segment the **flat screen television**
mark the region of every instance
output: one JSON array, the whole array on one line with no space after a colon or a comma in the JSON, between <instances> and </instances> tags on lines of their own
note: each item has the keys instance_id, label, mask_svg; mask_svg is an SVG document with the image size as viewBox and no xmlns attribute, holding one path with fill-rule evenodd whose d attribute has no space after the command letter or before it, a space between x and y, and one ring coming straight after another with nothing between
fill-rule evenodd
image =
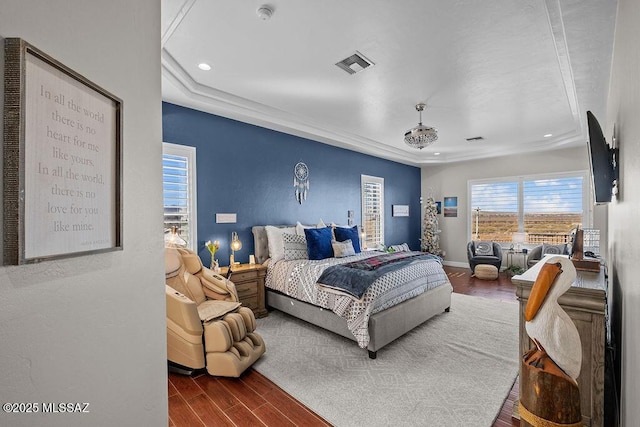
<instances>
[{"instance_id":1,"label":"flat screen television","mask_svg":"<svg viewBox=\"0 0 640 427\"><path fill-rule=\"evenodd\" d=\"M587 121L589 133L589 138L588 142L592 181L592 186L594 190L595 202L599 204L611 202L617 179L617 148L611 148L606 141L601 128L597 120L591 111L587 111Z\"/></svg>"}]
</instances>

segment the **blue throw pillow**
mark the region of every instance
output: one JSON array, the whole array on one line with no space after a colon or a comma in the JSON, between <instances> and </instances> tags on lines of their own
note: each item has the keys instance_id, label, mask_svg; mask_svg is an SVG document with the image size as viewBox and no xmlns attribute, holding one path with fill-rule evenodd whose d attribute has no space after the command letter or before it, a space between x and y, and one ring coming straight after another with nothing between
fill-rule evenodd
<instances>
[{"instance_id":1,"label":"blue throw pillow","mask_svg":"<svg viewBox=\"0 0 640 427\"><path fill-rule=\"evenodd\" d=\"M304 229L305 236L307 243L307 249L309 260L319 260L333 257L333 249L331 244L332 238L331 227L326 227L324 228L314 228Z\"/></svg>"},{"instance_id":2,"label":"blue throw pillow","mask_svg":"<svg viewBox=\"0 0 640 427\"><path fill-rule=\"evenodd\" d=\"M336 240L340 242L348 240L351 240L354 248L355 253L361 253L359 234L357 225L352 227L353 228L336 227L334 231L335 233Z\"/></svg>"}]
</instances>

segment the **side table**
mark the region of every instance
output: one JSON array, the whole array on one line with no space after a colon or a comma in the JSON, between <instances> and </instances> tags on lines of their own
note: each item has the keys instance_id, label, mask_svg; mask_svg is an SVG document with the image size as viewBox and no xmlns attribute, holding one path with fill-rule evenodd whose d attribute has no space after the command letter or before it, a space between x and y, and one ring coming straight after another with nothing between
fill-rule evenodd
<instances>
[{"instance_id":1,"label":"side table","mask_svg":"<svg viewBox=\"0 0 640 427\"><path fill-rule=\"evenodd\" d=\"M520 251L514 251L510 250L506 252L506 256L507 266L508 267L512 265L516 265L520 266L520 264L514 264L514 256L522 256L522 266L526 271L527 269L527 262L528 254L524 252Z\"/></svg>"},{"instance_id":2,"label":"side table","mask_svg":"<svg viewBox=\"0 0 640 427\"><path fill-rule=\"evenodd\" d=\"M227 266L220 268L220 274L234 282L241 303L253 311L256 318L263 317L268 315L265 305L265 297L264 284L266 273L266 267L260 264L234 264L231 269Z\"/></svg>"}]
</instances>

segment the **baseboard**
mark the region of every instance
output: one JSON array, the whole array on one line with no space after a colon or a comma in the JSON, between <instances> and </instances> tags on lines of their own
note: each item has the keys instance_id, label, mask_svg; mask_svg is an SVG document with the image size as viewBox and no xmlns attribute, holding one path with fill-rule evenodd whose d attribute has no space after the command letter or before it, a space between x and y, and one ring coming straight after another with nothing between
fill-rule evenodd
<instances>
[{"instance_id":1,"label":"baseboard","mask_svg":"<svg viewBox=\"0 0 640 427\"><path fill-rule=\"evenodd\" d=\"M468 268L470 269L468 262L464 262L450 261L443 260L443 265L453 267ZM501 267L500 271L504 271L504 269L505 268Z\"/></svg>"},{"instance_id":2,"label":"baseboard","mask_svg":"<svg viewBox=\"0 0 640 427\"><path fill-rule=\"evenodd\" d=\"M450 261L444 260L442 265L454 267L469 268L469 266L468 262L464 262Z\"/></svg>"},{"instance_id":3,"label":"baseboard","mask_svg":"<svg viewBox=\"0 0 640 427\"><path fill-rule=\"evenodd\" d=\"M616 378L614 370L614 366L615 350L611 346L607 346L605 354L605 382L604 405L604 425L608 427L618 427L620 424L619 416L620 412L617 389Z\"/></svg>"}]
</instances>

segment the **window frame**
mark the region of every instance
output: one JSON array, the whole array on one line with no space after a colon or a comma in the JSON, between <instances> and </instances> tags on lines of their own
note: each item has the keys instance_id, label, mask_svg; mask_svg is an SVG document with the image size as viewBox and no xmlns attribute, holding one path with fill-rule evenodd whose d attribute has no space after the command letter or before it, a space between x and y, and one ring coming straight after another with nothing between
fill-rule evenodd
<instances>
[{"instance_id":1,"label":"window frame","mask_svg":"<svg viewBox=\"0 0 640 427\"><path fill-rule=\"evenodd\" d=\"M187 174L188 212L187 216L190 230L190 238L187 242L187 247L197 253L197 185L196 162L196 147L177 144L167 142L163 142L163 162L165 155L170 155L183 157L187 159ZM164 177L163 180L163 230L164 228L164 210L165 206L164 201Z\"/></svg>"},{"instance_id":2,"label":"window frame","mask_svg":"<svg viewBox=\"0 0 640 427\"><path fill-rule=\"evenodd\" d=\"M383 247L385 244L385 218L384 189L384 179L385 178L361 174L361 216L362 232L366 234L362 245L368 249L377 249ZM365 189L365 185L370 183L379 184L381 189L380 194L379 206L378 207L380 212L379 231L380 241L374 242L370 246L368 242L370 235L367 231L365 224L366 224L366 217L367 213L366 208Z\"/></svg>"},{"instance_id":3,"label":"window frame","mask_svg":"<svg viewBox=\"0 0 640 427\"><path fill-rule=\"evenodd\" d=\"M488 184L517 182L518 208L518 229L520 232L524 231L524 199L523 195L524 189L523 182L528 181L558 179L581 177L583 182L582 191L583 221L582 228L591 228L593 225L593 210L592 195L589 170L576 170L578 171L558 172L501 177L467 180L467 210L466 214L467 222L467 237L473 240L474 236L474 230L472 224L473 213L474 209L472 205L472 186L478 184ZM511 243L511 241L507 241L502 243Z\"/></svg>"}]
</instances>

